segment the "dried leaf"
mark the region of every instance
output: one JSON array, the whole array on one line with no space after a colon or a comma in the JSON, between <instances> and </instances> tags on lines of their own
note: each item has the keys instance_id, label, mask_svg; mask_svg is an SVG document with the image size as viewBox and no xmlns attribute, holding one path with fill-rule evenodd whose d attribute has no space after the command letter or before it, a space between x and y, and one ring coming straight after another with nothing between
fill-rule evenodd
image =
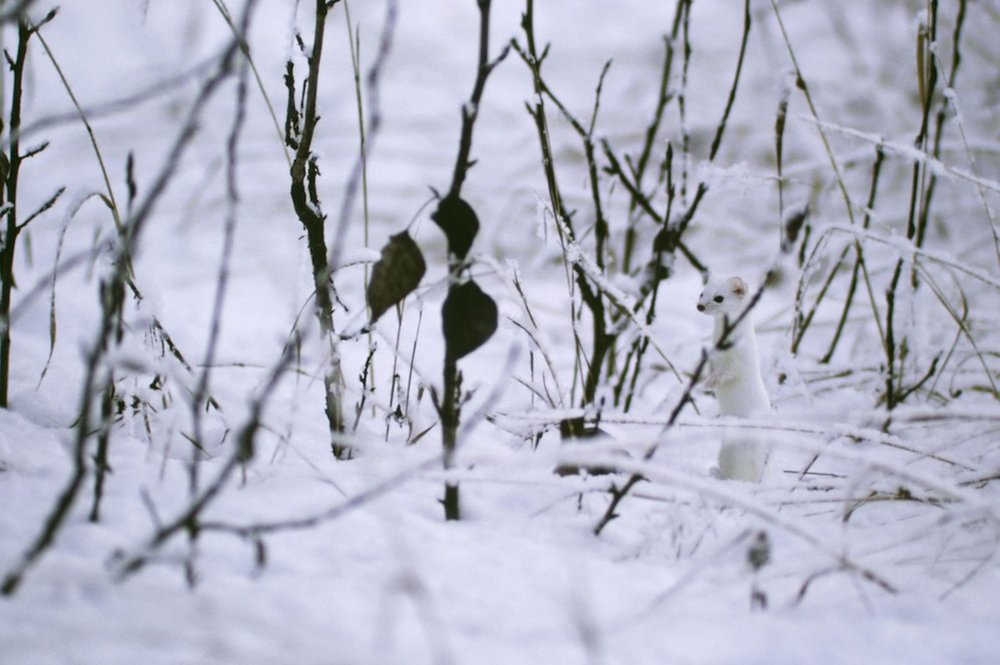
<instances>
[{"instance_id":1,"label":"dried leaf","mask_svg":"<svg viewBox=\"0 0 1000 665\"><path fill-rule=\"evenodd\" d=\"M454 360L458 360L478 348L490 338L496 330L498 313L496 304L490 296L484 293L473 280L461 284L452 285L442 308L443 326L447 355Z\"/></svg>"},{"instance_id":2,"label":"dried leaf","mask_svg":"<svg viewBox=\"0 0 1000 665\"><path fill-rule=\"evenodd\" d=\"M420 249L407 232L403 232L391 237L386 245L382 248L380 260L374 265L367 292L372 324L391 307L399 303L418 286L426 270L426 264Z\"/></svg>"},{"instance_id":3,"label":"dried leaf","mask_svg":"<svg viewBox=\"0 0 1000 665\"><path fill-rule=\"evenodd\" d=\"M470 205L458 196L450 194L441 200L436 211L430 216L446 235L448 243L449 253L454 255L460 260L466 257L479 228L479 222L476 214Z\"/></svg>"}]
</instances>

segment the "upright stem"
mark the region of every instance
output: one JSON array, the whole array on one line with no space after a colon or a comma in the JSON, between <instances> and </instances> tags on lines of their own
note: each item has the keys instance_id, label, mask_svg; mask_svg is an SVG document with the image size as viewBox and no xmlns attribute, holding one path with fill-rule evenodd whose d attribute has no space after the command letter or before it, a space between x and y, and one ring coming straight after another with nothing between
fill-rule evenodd
<instances>
[{"instance_id":1,"label":"upright stem","mask_svg":"<svg viewBox=\"0 0 1000 665\"><path fill-rule=\"evenodd\" d=\"M966 15L966 0L960 0L955 21L952 42L951 68L946 85L950 89L954 89L959 65L961 61L961 51L960 47L962 31ZM923 247L934 192L936 187L937 174L931 171L920 209L920 215L917 225L914 242L917 247ZM935 119L935 129L933 150L932 155L936 158L940 157L944 125L949 116L948 111L948 102L946 98L941 103ZM934 72L938 70L933 61L928 64ZM939 58L935 52L931 52L929 57L933 60Z\"/></svg>"},{"instance_id":2,"label":"upright stem","mask_svg":"<svg viewBox=\"0 0 1000 665\"><path fill-rule=\"evenodd\" d=\"M489 57L489 31L491 0L477 0L480 12L480 31L477 75L469 102L462 107L462 128L458 153L449 194L458 196L468 171L471 165L470 158L473 133L472 129L478 116L479 108L488 75L497 62L490 62Z\"/></svg>"},{"instance_id":3,"label":"upright stem","mask_svg":"<svg viewBox=\"0 0 1000 665\"><path fill-rule=\"evenodd\" d=\"M895 298L902 271L903 261L899 260L896 265L890 285L886 292L886 302L887 306L886 317L886 402L887 410L891 413L897 404L897 392L896 388L897 374L896 368L897 356L897 345L895 339L894 319L895 309ZM902 363L900 365L898 374L902 375Z\"/></svg>"},{"instance_id":4,"label":"upright stem","mask_svg":"<svg viewBox=\"0 0 1000 665\"><path fill-rule=\"evenodd\" d=\"M918 45L918 85L921 98L921 125L913 145L922 153L926 152L929 135L931 109L938 80L933 51L936 42L937 24L937 0L929 0L928 25L920 25ZM898 258L890 285L886 293L887 310L886 317L886 403L887 409L890 413L899 402L903 393L903 355L897 352L905 343L905 333L898 344L895 338L894 319L897 290L904 261ZM906 231L906 239L913 242L918 235L920 211L926 201L924 197L928 175L927 167L922 160L915 160L913 164L909 210ZM917 287L917 273L914 266L911 278L913 288Z\"/></svg>"},{"instance_id":5,"label":"upright stem","mask_svg":"<svg viewBox=\"0 0 1000 665\"><path fill-rule=\"evenodd\" d=\"M533 14L533 0L527 0L522 22L527 46L526 52L518 47L519 53L532 72L536 101L528 110L535 122L542 156L542 162L554 215L557 219L556 227L562 242L576 240L576 233L571 220L564 207L555 169L543 96L547 96L557 105L584 140L591 186L598 218L598 231L597 264L603 265L602 249L606 230L600 227L604 221L596 183L597 173L593 154L592 129L585 129L562 105L542 79L541 68L546 52L539 54L534 31ZM592 348L590 357L577 365L584 369L582 405L586 406L594 403L600 382L601 371L617 337L608 331L604 300L600 290L593 288L581 266L576 262L571 262L574 282L580 293L582 301L590 311L592 320ZM583 418L574 418L561 423L562 432L569 437L583 434L584 424ZM581 341L577 337L574 348L581 349ZM576 317L574 305L572 316Z\"/></svg>"},{"instance_id":6,"label":"upright stem","mask_svg":"<svg viewBox=\"0 0 1000 665\"><path fill-rule=\"evenodd\" d=\"M444 469L452 469L457 442L457 434L460 421L460 412L458 404L461 380L455 359L449 356L445 358L444 369L444 391L443 402L440 406L440 414L442 430L442 441L444 452ZM459 487L456 483L446 482L444 497L442 501L445 511L445 518L450 521L460 519Z\"/></svg>"},{"instance_id":7,"label":"upright stem","mask_svg":"<svg viewBox=\"0 0 1000 665\"><path fill-rule=\"evenodd\" d=\"M468 172L473 163L470 159L474 126L476 121L487 78L492 71L506 56L508 49L504 49L496 59L491 61L489 57L489 32L491 0L477 0L480 16L479 44L476 77L470 99L461 109L462 121L459 146L451 184L446 198L459 198L461 189ZM442 428L443 464L445 469L452 468L457 442L458 428L460 420L461 376L457 367L457 358L449 348L446 353L443 369L443 402L437 405ZM446 482L443 502L446 520L456 520L460 518L459 488L456 483ZM464 254L459 256L449 251L449 295L456 286L465 267ZM449 249L451 249L451 240L449 236Z\"/></svg>"},{"instance_id":8,"label":"upright stem","mask_svg":"<svg viewBox=\"0 0 1000 665\"><path fill-rule=\"evenodd\" d=\"M316 189L318 170L311 147L318 118L316 110L326 19L330 5L324 0L316 0L313 46L308 61L302 130L291 169L291 197L294 209L305 230L315 286L315 312L323 340L330 344L330 365L324 370L325 410L331 434L344 431L344 418L341 400L341 377L339 360L333 337L333 303L329 280L330 274L325 236L325 216L321 209ZM345 448L334 442L332 448L334 455L339 458L345 454Z\"/></svg>"},{"instance_id":9,"label":"upright stem","mask_svg":"<svg viewBox=\"0 0 1000 665\"><path fill-rule=\"evenodd\" d=\"M9 156L0 156L7 164L0 164L0 174L4 186L0 188L0 206L6 205L6 226L0 251L0 409L8 406L11 344L10 315L14 279L13 270L16 242L19 232L16 210L18 177L21 160L19 144L24 67L31 30L25 20L18 22L18 43L15 57L12 64L12 95L8 128L10 140Z\"/></svg>"}]
</instances>

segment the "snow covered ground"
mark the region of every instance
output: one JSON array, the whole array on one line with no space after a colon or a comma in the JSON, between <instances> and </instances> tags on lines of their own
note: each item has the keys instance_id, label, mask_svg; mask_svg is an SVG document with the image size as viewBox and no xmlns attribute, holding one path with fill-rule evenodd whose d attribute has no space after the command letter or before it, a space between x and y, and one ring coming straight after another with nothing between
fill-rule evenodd
<instances>
[{"instance_id":1,"label":"snow covered ground","mask_svg":"<svg viewBox=\"0 0 1000 665\"><path fill-rule=\"evenodd\" d=\"M959 3L941 3L936 17L940 71L929 118L931 152L938 108L949 97L938 160L913 151L921 120L917 33L931 16L924 1L785 1L753 0L744 69L718 156L708 156L734 75L743 27L742 2L699 0L690 6L686 75L678 39L668 104L642 190L662 213L668 189L656 172L671 141L677 215L703 181L709 188L683 238L693 255L720 274L741 274L755 285L777 267L754 314L774 416L727 426L758 428L773 447L767 477L759 486L711 478L723 427L712 398L700 389L672 427L664 427L709 339L711 321L694 310L702 277L682 255L659 290L655 320L636 315L652 337L629 409L613 392L638 324L624 324L615 367L585 410L574 339L590 353L591 319L571 278L553 219L536 126L524 105L536 103L530 70L514 50L492 73L480 109L464 196L480 217L473 272L502 314L497 335L460 362L466 401L456 467L445 473L431 389L442 385L441 305L447 290L446 244L425 203L451 183L462 108L472 89L480 18L474 0L400 0L392 47L379 80L382 120L368 162L369 249L409 226L429 269L400 321L391 310L375 326L371 392L361 391L369 337L341 341L354 460L333 459L323 408L324 357L311 311L313 284L304 232L290 204L287 153L252 76L239 148L237 225L209 390L222 409L204 411L196 494L234 468L200 514L196 541L185 528L154 540L192 504L193 393L204 370L227 220L226 149L238 93L231 77L203 111L196 135L142 233L133 271L143 302L127 301L123 340L111 355L123 410L114 420L100 520L90 521L96 436L88 437L86 480L55 540L0 604L0 664L89 663L1000 663L1000 499L1000 409L998 405L1000 264L995 215L1000 178L996 61L1000 6L989 0L961 4L960 65L950 85ZM15 270L10 408L0 413L0 575L16 571L71 477L85 365L100 322L99 283L109 273L114 221L95 193L106 188L90 140L38 38L29 48L22 146L51 145L22 168L18 199L22 218L64 185L67 192L20 237ZM199 88L231 34L216 3L138 0L110 4L67 0L41 34L91 121L120 207L127 207L126 161L132 153L139 202L148 194ZM636 160L654 111L675 2L546 0L534 9L545 82L575 116L589 120L602 67L610 60L593 137ZM329 13L318 107L319 193L333 233L360 137L343 1ZM313 3L261 0L254 6L249 44L261 80L284 129L286 59L295 53L298 78L306 71L293 34L311 43ZM590 280L617 298L635 299L656 229L613 174L602 172L599 189L612 232L605 275ZM584 252L593 252L595 215L582 143L550 98L545 97L555 168ZM781 254L774 126L780 99L789 99L783 158L785 209L810 203L806 249ZM357 263L336 273L338 331L355 331L364 321L366 271ZM359 27L362 75L374 60L387 3L353 0L350 19ZM523 37L521 1L496 0L492 15L492 55ZM920 197L936 175L925 245L918 252L906 234L916 156ZM887 292L901 257L893 325L897 406L886 410ZM602 443L565 445L557 421L584 412L611 436ZM835 354L821 362L836 332L854 263L856 237L866 263ZM266 395L250 463L230 467L237 442L260 396ZM345 259L368 257L360 194L342 251ZM445 480L460 481L463 519L446 523L439 501ZM558 476L552 470L565 461L615 464L613 474ZM264 389L295 329L302 336L273 393ZM598 537L593 531L633 472L642 474ZM874 207L867 208L878 141L886 152ZM639 242L628 275L621 255L630 219ZM151 325L154 316L194 369L186 371ZM826 294L794 354L790 347L820 293ZM795 87L791 48L813 103ZM39 0L30 13L38 21L52 6ZM11 52L17 33L7 24L3 46ZM65 269L51 287L56 256Z\"/></svg>"}]
</instances>

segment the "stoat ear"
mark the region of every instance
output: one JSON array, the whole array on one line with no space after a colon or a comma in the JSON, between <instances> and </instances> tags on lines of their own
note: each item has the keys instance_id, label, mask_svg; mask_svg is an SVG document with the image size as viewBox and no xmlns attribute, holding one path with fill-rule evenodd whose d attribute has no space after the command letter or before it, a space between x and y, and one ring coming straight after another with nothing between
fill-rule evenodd
<instances>
[{"instance_id":1,"label":"stoat ear","mask_svg":"<svg viewBox=\"0 0 1000 665\"><path fill-rule=\"evenodd\" d=\"M737 296L742 297L746 295L748 291L748 287L745 281L739 277L731 277L728 281L728 286L731 292L732 293Z\"/></svg>"}]
</instances>

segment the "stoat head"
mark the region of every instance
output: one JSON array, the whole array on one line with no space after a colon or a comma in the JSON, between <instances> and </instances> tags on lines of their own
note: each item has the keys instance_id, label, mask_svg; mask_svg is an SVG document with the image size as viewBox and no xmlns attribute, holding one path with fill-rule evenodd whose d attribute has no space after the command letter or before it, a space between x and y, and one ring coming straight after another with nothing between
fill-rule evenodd
<instances>
[{"instance_id":1,"label":"stoat head","mask_svg":"<svg viewBox=\"0 0 1000 665\"><path fill-rule=\"evenodd\" d=\"M741 277L715 278L710 276L707 281L698 301L697 308L699 312L714 316L724 316L735 317L743 310L749 287Z\"/></svg>"}]
</instances>

